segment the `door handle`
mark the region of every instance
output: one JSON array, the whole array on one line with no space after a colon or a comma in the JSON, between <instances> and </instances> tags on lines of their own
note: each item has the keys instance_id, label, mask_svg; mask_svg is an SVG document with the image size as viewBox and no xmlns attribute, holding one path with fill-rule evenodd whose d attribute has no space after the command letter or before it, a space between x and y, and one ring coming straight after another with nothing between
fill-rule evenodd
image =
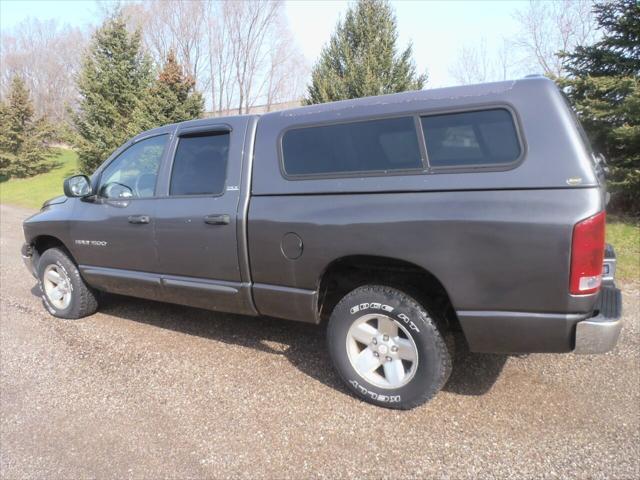
<instances>
[{"instance_id":1,"label":"door handle","mask_svg":"<svg viewBox=\"0 0 640 480\"><path fill-rule=\"evenodd\" d=\"M150 223L150 217L147 215L132 215L128 217L128 222L132 224L146 224Z\"/></svg>"},{"instance_id":2,"label":"door handle","mask_svg":"<svg viewBox=\"0 0 640 480\"><path fill-rule=\"evenodd\" d=\"M211 215L208 215L204 217L204 221L206 224L213 225L225 225L230 223L230 216L227 214L215 214Z\"/></svg>"}]
</instances>

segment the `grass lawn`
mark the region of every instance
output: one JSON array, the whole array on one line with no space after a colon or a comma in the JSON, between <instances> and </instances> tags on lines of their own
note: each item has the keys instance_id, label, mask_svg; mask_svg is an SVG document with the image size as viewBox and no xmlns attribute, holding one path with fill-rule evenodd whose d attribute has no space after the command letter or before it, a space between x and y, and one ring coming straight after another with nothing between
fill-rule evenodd
<instances>
[{"instance_id":1,"label":"grass lawn","mask_svg":"<svg viewBox=\"0 0 640 480\"><path fill-rule=\"evenodd\" d=\"M640 222L611 215L608 218L606 234L607 242L613 245L615 249L617 257L617 264L616 279L636 282L640 281Z\"/></svg>"},{"instance_id":2,"label":"grass lawn","mask_svg":"<svg viewBox=\"0 0 640 480\"><path fill-rule=\"evenodd\" d=\"M13 179L0 183L0 203L4 203L33 208L40 208L43 202L48 199L62 194L62 184L64 179L78 170L77 155L74 151L66 149L58 149L57 161L61 164L50 172L26 179ZM622 280L640 282L640 222L612 215L608 218L607 231L607 242L614 245L617 255L617 278Z\"/></svg>"},{"instance_id":3,"label":"grass lawn","mask_svg":"<svg viewBox=\"0 0 640 480\"><path fill-rule=\"evenodd\" d=\"M48 172L30 178L20 179L11 179L0 183L0 203L4 203L33 208L40 208L45 200L63 194L63 180L77 171L78 167L78 159L77 155L73 150L67 149L57 149L56 161L61 165Z\"/></svg>"}]
</instances>

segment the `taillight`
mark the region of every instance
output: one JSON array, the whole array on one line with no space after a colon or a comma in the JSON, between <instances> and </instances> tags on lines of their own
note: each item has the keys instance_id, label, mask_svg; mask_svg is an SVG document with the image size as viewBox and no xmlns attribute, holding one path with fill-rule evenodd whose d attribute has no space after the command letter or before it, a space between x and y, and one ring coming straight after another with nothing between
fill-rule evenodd
<instances>
[{"instance_id":1,"label":"taillight","mask_svg":"<svg viewBox=\"0 0 640 480\"><path fill-rule=\"evenodd\" d=\"M572 242L570 278L570 293L580 295L597 292L601 285L605 242L605 227L606 213L603 211L593 216L581 221L574 226Z\"/></svg>"}]
</instances>

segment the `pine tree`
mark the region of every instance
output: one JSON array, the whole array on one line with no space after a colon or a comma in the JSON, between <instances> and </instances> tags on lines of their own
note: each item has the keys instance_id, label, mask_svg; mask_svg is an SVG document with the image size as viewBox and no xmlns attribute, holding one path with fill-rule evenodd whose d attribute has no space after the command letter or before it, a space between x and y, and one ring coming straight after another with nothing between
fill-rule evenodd
<instances>
[{"instance_id":1,"label":"pine tree","mask_svg":"<svg viewBox=\"0 0 640 480\"><path fill-rule=\"evenodd\" d=\"M572 53L563 53L570 78L559 82L564 88L596 150L604 154L611 166L610 185L613 195L612 207L635 215L640 215L640 9L635 0L617 0L603 2L595 5L594 10L598 24L603 34L601 40L590 46L580 46Z\"/></svg>"},{"instance_id":2,"label":"pine tree","mask_svg":"<svg viewBox=\"0 0 640 480\"><path fill-rule=\"evenodd\" d=\"M324 47L319 60L312 70L312 82L308 89L306 104L321 103L345 99L393 93L409 90L421 90L426 82L426 75L417 75L415 65L412 59L412 46L410 45L399 54L397 44L398 35L395 15L387 0L359 0L355 7L349 8L343 22L339 22L328 44Z\"/></svg>"},{"instance_id":3,"label":"pine tree","mask_svg":"<svg viewBox=\"0 0 640 480\"><path fill-rule=\"evenodd\" d=\"M574 76L579 77L587 74L593 76L640 76L640 6L636 0L619 0L611 1L607 0L596 4L593 9L599 29L604 33L603 37L593 45L577 47L574 52L564 55L567 71Z\"/></svg>"},{"instance_id":4,"label":"pine tree","mask_svg":"<svg viewBox=\"0 0 640 480\"><path fill-rule=\"evenodd\" d=\"M25 177L44 172L53 167L54 163L48 143L52 135L52 130L44 119L34 120L34 108L24 81L16 75L12 80L6 104L0 102L0 176L5 178L12 177Z\"/></svg>"},{"instance_id":5,"label":"pine tree","mask_svg":"<svg viewBox=\"0 0 640 480\"><path fill-rule=\"evenodd\" d=\"M83 67L78 79L78 88L81 98L78 112L75 116L74 122L79 135L78 150L81 169L88 174L102 163L113 151L130 137L141 130L139 110L145 108L153 78L150 59L142 50L140 31L129 33L126 27L126 20L118 13L106 21L94 35L88 51L83 62Z\"/></svg>"},{"instance_id":6,"label":"pine tree","mask_svg":"<svg viewBox=\"0 0 640 480\"><path fill-rule=\"evenodd\" d=\"M171 50L168 55L164 66L148 95L145 107L138 112L138 124L143 129L199 118L204 110L204 100L201 94L195 90L195 80L188 75L184 75L182 67L178 63L175 53Z\"/></svg>"}]
</instances>

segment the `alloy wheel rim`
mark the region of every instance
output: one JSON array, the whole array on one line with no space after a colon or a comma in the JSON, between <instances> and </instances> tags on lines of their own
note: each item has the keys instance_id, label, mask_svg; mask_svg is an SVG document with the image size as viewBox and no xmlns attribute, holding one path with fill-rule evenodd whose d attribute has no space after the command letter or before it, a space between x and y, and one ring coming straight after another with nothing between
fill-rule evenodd
<instances>
[{"instance_id":1,"label":"alloy wheel rim","mask_svg":"<svg viewBox=\"0 0 640 480\"><path fill-rule=\"evenodd\" d=\"M43 276L43 283L45 294L50 303L56 308L60 310L63 310L67 308L71 302L72 292L70 279L64 270L56 264L53 264L46 267Z\"/></svg>"},{"instance_id":2,"label":"alloy wheel rim","mask_svg":"<svg viewBox=\"0 0 640 480\"><path fill-rule=\"evenodd\" d=\"M388 389L397 389L409 383L415 374L418 364L418 352L415 342L405 327L398 321L386 315L374 314L367 314L355 320L347 333L346 346L348 357L354 370L366 381L378 387Z\"/></svg>"}]
</instances>

